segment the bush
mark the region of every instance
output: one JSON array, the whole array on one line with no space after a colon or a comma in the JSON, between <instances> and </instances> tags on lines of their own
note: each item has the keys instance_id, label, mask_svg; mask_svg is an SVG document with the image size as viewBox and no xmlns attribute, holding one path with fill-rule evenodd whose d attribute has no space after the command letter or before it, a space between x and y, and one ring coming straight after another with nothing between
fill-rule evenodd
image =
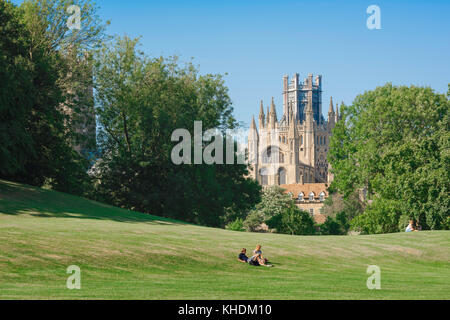
<instances>
[{"instance_id":1,"label":"bush","mask_svg":"<svg viewBox=\"0 0 450 320\"><path fill-rule=\"evenodd\" d=\"M319 227L320 233L323 235L337 235L341 234L340 231L340 227L339 223L337 223L335 219L331 217L327 217L326 221L321 225Z\"/></svg>"},{"instance_id":2,"label":"bush","mask_svg":"<svg viewBox=\"0 0 450 320\"><path fill-rule=\"evenodd\" d=\"M310 214L305 211L299 209L295 204L291 204L288 208L285 208L281 214L278 214L266 221L267 225L271 228L276 229L276 232L279 233L295 235L309 235L314 234L315 230L314 226L314 222Z\"/></svg>"},{"instance_id":3,"label":"bush","mask_svg":"<svg viewBox=\"0 0 450 320\"><path fill-rule=\"evenodd\" d=\"M235 221L231 222L225 226L227 230L236 231L245 231L244 224L244 220L241 218L237 218Z\"/></svg>"},{"instance_id":4,"label":"bush","mask_svg":"<svg viewBox=\"0 0 450 320\"><path fill-rule=\"evenodd\" d=\"M293 203L291 195L285 193L283 189L278 186L272 186L263 190L261 198L261 202L257 204L256 209L265 219L269 219L274 216L280 214Z\"/></svg>"},{"instance_id":5,"label":"bush","mask_svg":"<svg viewBox=\"0 0 450 320\"><path fill-rule=\"evenodd\" d=\"M248 231L251 232L256 232L258 227L264 222L264 218L260 212L256 211L251 211L244 222L243 223L244 228Z\"/></svg>"},{"instance_id":6,"label":"bush","mask_svg":"<svg viewBox=\"0 0 450 320\"><path fill-rule=\"evenodd\" d=\"M401 214L400 205L397 201L378 198L371 205L367 207L364 213L354 218L350 223L352 228L366 234L371 234L390 233L397 232L399 227L399 222Z\"/></svg>"},{"instance_id":7,"label":"bush","mask_svg":"<svg viewBox=\"0 0 450 320\"><path fill-rule=\"evenodd\" d=\"M446 219L446 220L444 224L444 229L446 230L450 230L450 217L449 215Z\"/></svg>"},{"instance_id":8,"label":"bush","mask_svg":"<svg viewBox=\"0 0 450 320\"><path fill-rule=\"evenodd\" d=\"M326 216L335 217L339 214L343 215L340 219L344 218L347 221L349 221L363 212L365 207L365 204L360 198L358 189L350 194L346 199L341 195L337 193L331 193L324 203L323 212ZM329 191L331 192L331 186Z\"/></svg>"},{"instance_id":9,"label":"bush","mask_svg":"<svg viewBox=\"0 0 450 320\"><path fill-rule=\"evenodd\" d=\"M340 212L334 217L327 217L326 222L319 226L320 233L323 235L346 235L349 229L349 224L347 220L347 216L345 212Z\"/></svg>"}]
</instances>

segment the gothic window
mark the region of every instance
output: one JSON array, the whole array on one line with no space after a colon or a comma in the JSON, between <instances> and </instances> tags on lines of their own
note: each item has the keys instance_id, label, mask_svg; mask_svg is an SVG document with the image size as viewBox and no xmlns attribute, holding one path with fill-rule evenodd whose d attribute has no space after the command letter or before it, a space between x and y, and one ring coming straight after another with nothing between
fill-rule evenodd
<instances>
[{"instance_id":1,"label":"gothic window","mask_svg":"<svg viewBox=\"0 0 450 320\"><path fill-rule=\"evenodd\" d=\"M278 183L279 185L283 185L286 184L286 170L284 168L280 168L278 174L278 181L279 179Z\"/></svg>"},{"instance_id":2,"label":"gothic window","mask_svg":"<svg viewBox=\"0 0 450 320\"><path fill-rule=\"evenodd\" d=\"M264 164L273 163L277 163L279 160L279 155L277 158L277 153L279 153L279 149L276 147L271 147L273 146L269 147L268 147L266 151L263 153L262 157L262 161Z\"/></svg>"},{"instance_id":3,"label":"gothic window","mask_svg":"<svg viewBox=\"0 0 450 320\"><path fill-rule=\"evenodd\" d=\"M313 192L312 191L309 195L309 201L314 201L314 196L315 196Z\"/></svg>"},{"instance_id":4,"label":"gothic window","mask_svg":"<svg viewBox=\"0 0 450 320\"><path fill-rule=\"evenodd\" d=\"M301 201L305 200L304 199L304 195L302 191L298 196L298 200Z\"/></svg>"},{"instance_id":5,"label":"gothic window","mask_svg":"<svg viewBox=\"0 0 450 320\"><path fill-rule=\"evenodd\" d=\"M279 155L279 163L284 163L284 154L280 152Z\"/></svg>"},{"instance_id":6,"label":"gothic window","mask_svg":"<svg viewBox=\"0 0 450 320\"><path fill-rule=\"evenodd\" d=\"M268 172L266 168L261 168L259 172L261 181L261 185L268 185Z\"/></svg>"},{"instance_id":7,"label":"gothic window","mask_svg":"<svg viewBox=\"0 0 450 320\"><path fill-rule=\"evenodd\" d=\"M303 145L303 137L301 134L300 139L300 145Z\"/></svg>"},{"instance_id":8,"label":"gothic window","mask_svg":"<svg viewBox=\"0 0 450 320\"><path fill-rule=\"evenodd\" d=\"M320 197L320 201L322 202L326 199L324 199L325 197L325 193L323 192L321 192L319 196Z\"/></svg>"}]
</instances>

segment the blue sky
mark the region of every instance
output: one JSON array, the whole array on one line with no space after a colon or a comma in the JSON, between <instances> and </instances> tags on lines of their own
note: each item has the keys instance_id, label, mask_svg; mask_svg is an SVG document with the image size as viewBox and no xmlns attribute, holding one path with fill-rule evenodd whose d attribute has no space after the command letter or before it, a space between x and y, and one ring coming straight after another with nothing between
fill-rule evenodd
<instances>
[{"instance_id":1,"label":"blue sky","mask_svg":"<svg viewBox=\"0 0 450 320\"><path fill-rule=\"evenodd\" d=\"M102 18L111 21L108 33L141 37L142 48L149 56L170 55L179 55L182 61L189 61L192 56L195 64L199 64L201 73L215 73L228 74L225 78L234 105L236 118L249 125L252 114L258 115L260 98L267 105L273 95L279 117L282 112L282 75L299 72L301 80L310 73L323 75L323 112L327 112L330 95L338 102L351 103L356 95L388 82L398 85L412 85L429 86L441 93L446 92L450 77L450 1L380 1L376 0L364 1L255 1L249 0L201 1L97 0ZM381 8L381 30L370 30L366 27L367 7L374 4Z\"/></svg>"}]
</instances>

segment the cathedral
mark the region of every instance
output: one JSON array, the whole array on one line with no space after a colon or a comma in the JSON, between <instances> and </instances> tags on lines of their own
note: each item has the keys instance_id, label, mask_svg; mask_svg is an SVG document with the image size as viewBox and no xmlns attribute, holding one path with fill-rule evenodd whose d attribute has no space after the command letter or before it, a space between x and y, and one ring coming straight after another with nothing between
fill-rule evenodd
<instances>
[{"instance_id":1,"label":"cathedral","mask_svg":"<svg viewBox=\"0 0 450 320\"><path fill-rule=\"evenodd\" d=\"M263 101L261 101L259 117L259 131L253 116L248 137L248 155L251 166L250 176L257 180L262 186L322 183L327 184L331 182L332 177L327 159L331 132L339 118L338 106L334 109L332 98L330 102L327 121L322 114L322 78L319 74L314 80L311 73L303 82L299 81L299 74L295 74L291 80L286 74L283 78L283 116L278 119L273 99L265 114L264 110Z\"/></svg>"}]
</instances>

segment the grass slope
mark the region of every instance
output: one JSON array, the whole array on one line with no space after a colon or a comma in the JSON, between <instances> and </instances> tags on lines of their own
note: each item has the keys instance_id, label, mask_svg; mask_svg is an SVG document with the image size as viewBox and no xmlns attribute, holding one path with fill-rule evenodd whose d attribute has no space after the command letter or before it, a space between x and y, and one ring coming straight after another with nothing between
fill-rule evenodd
<instances>
[{"instance_id":1,"label":"grass slope","mask_svg":"<svg viewBox=\"0 0 450 320\"><path fill-rule=\"evenodd\" d=\"M450 231L391 234L371 236L294 236L270 234L243 233L196 226L120 209L57 192L30 187L0 180L0 299L306 299L448 299L450 295ZM254 267L236 262L236 257L241 247L253 248L257 243L263 244L263 251L275 264L274 268ZM82 290L66 289L66 267L77 264L81 268ZM368 290L366 286L368 265L378 265L381 269L381 290Z\"/></svg>"}]
</instances>

